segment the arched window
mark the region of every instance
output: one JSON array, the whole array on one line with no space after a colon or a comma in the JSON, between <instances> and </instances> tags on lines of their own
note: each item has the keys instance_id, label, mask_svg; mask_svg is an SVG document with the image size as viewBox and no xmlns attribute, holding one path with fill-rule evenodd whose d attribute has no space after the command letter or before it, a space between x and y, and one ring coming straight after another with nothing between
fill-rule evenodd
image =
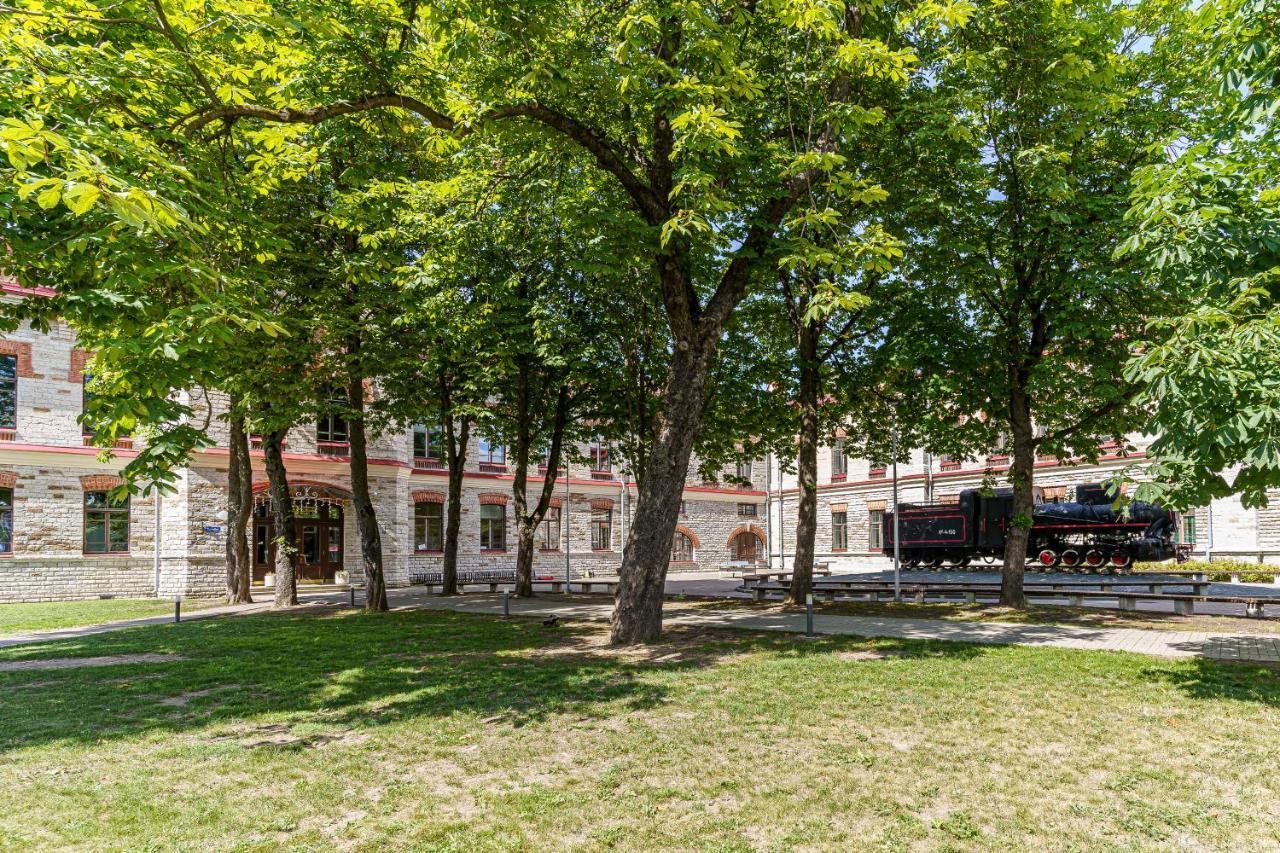
<instances>
[{"instance_id":1,"label":"arched window","mask_svg":"<svg viewBox=\"0 0 1280 853\"><path fill-rule=\"evenodd\" d=\"M673 562L694 562L694 548L692 540L684 532L676 531L674 535L673 542L671 560Z\"/></svg>"}]
</instances>

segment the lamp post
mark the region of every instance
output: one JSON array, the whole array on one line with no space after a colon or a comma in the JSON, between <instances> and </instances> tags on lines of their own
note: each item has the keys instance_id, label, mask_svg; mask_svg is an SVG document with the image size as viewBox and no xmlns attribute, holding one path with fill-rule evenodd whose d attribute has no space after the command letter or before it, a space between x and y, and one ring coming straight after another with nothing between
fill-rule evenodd
<instances>
[{"instance_id":1,"label":"lamp post","mask_svg":"<svg viewBox=\"0 0 1280 853\"><path fill-rule=\"evenodd\" d=\"M894 600L898 603L902 602L901 589L900 529L900 516L898 498L899 477L898 472L897 434L895 429L891 434L891 451L893 456L892 467L892 497L894 525L893 533L894 539Z\"/></svg>"}]
</instances>

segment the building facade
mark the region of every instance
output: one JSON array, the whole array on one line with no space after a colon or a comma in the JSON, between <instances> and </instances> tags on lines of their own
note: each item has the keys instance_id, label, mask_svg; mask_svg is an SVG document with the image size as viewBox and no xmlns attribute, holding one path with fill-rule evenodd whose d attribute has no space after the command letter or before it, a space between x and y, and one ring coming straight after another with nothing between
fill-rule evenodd
<instances>
[{"instance_id":1,"label":"building facade","mask_svg":"<svg viewBox=\"0 0 1280 853\"><path fill-rule=\"evenodd\" d=\"M103 597L218 596L224 592L227 461L226 424L215 417L223 401L214 395L193 400L193 409L213 405L212 447L193 454L171 493L118 501L110 496L122 468L140 448L125 439L107 455L91 445L80 424L88 353L78 346L71 329L58 324L45 334L24 326L0 339L0 601L36 601ZM672 553L671 571L713 571L753 564L788 565L794 553L797 491L794 477L772 460L737 466L719 481L702 481L692 464ZM388 585L403 586L416 574L441 568L447 480L437 432L421 426L376 436L370 443L370 487L380 525ZM556 478L554 501L538 533L534 570L541 579L616 572L638 491L604 445L579 447L578 459ZM284 457L293 494L303 583L362 582L358 539L351 509L345 423L330 417L290 431ZM880 548L878 521L892 497L892 470L845 456L838 438L819 455L818 560L837 570L888 567ZM468 449L461 510L460 570L513 568L516 546L511 501L513 477L505 448L475 434ZM1198 553L1280 563L1280 500L1263 510L1247 510L1231 499L1198 509L1184 532ZM900 501L948 500L1008 466L998 455L978 463L931 459L918 452L898 470ZM1143 441L1135 439L1137 452L1124 457L1117 448L1092 467L1041 460L1037 482L1051 492L1076 483L1100 480L1142 457ZM259 448L252 455L256 497L251 529L254 580L270 580L274 534ZM1 282L8 299L32 294L11 281ZM530 494L536 494L547 473L538 469L530 475Z\"/></svg>"},{"instance_id":2,"label":"building facade","mask_svg":"<svg viewBox=\"0 0 1280 853\"><path fill-rule=\"evenodd\" d=\"M0 601L36 601L101 597L218 596L224 592L227 463L227 425L215 417L224 401L211 394L213 447L194 453L170 494L117 501L110 496L121 469L140 448L126 439L105 458L77 420L83 409L86 354L68 327L58 325L45 334L24 326L0 339ZM447 478L437 434L421 426L376 436L369 446L370 488L381 530L388 585L408 585L411 574L441 569ZM539 530L534 570L543 579L617 572L637 492L605 445L578 448L583 462L572 462L557 478L551 509ZM329 418L290 430L284 458L294 499L302 582L361 581L358 537L351 508L345 423ZM766 551L764 465L739 467L725 482L704 482L694 476L686 487L671 570L716 570L730 564L762 560ZM504 447L473 434L468 451L461 510L459 570L514 568L516 543L511 501L513 477ZM260 449L253 448L255 506L251 529L254 580L265 581L270 576L274 535ZM546 473L539 468L530 478L530 495L540 490ZM6 282L10 299L26 294L14 283ZM202 420L203 396L191 402ZM741 476L753 485L746 487L726 481Z\"/></svg>"}]
</instances>

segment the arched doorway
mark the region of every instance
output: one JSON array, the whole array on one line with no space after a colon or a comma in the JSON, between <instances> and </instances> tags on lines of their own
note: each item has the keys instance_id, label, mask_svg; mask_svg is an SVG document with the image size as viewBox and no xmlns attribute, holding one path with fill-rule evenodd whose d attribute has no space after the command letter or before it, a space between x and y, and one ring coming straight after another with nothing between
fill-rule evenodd
<instances>
[{"instance_id":1,"label":"arched doorway","mask_svg":"<svg viewBox=\"0 0 1280 853\"><path fill-rule=\"evenodd\" d=\"M734 562L754 563L763 562L765 556L764 543L763 539L754 526L736 530L729 539L729 546Z\"/></svg>"},{"instance_id":2,"label":"arched doorway","mask_svg":"<svg viewBox=\"0 0 1280 853\"><path fill-rule=\"evenodd\" d=\"M343 570L344 536L344 502L350 499L337 489L321 485L292 487L295 533L298 550L297 580L314 582L333 582L337 572ZM275 573L274 562L277 548L271 498L266 492L256 495L252 520L253 540L253 580L260 583L268 573Z\"/></svg>"}]
</instances>

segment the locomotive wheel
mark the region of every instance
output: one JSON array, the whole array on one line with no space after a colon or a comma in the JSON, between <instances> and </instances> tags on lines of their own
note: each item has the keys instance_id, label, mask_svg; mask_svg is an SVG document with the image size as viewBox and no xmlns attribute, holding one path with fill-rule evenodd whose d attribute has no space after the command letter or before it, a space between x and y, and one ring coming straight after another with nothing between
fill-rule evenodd
<instances>
[{"instance_id":1,"label":"locomotive wheel","mask_svg":"<svg viewBox=\"0 0 1280 853\"><path fill-rule=\"evenodd\" d=\"M1112 555L1110 559L1110 565L1114 570L1122 571L1130 567L1133 561L1131 554L1121 552L1117 552Z\"/></svg>"},{"instance_id":2,"label":"locomotive wheel","mask_svg":"<svg viewBox=\"0 0 1280 853\"><path fill-rule=\"evenodd\" d=\"M996 561L996 556L988 554L984 554L980 558L982 562L988 565L994 565Z\"/></svg>"},{"instance_id":3,"label":"locomotive wheel","mask_svg":"<svg viewBox=\"0 0 1280 853\"><path fill-rule=\"evenodd\" d=\"M1060 562L1063 567L1073 570L1078 567L1081 561L1081 556L1078 550L1072 548L1063 551L1060 556Z\"/></svg>"},{"instance_id":4,"label":"locomotive wheel","mask_svg":"<svg viewBox=\"0 0 1280 853\"><path fill-rule=\"evenodd\" d=\"M939 558L935 556L921 558L921 566L926 570L935 570L938 566L939 562Z\"/></svg>"},{"instance_id":5,"label":"locomotive wheel","mask_svg":"<svg viewBox=\"0 0 1280 853\"><path fill-rule=\"evenodd\" d=\"M1041 572L1052 569L1058 566L1060 559L1058 553L1050 549L1042 549L1039 553L1037 559Z\"/></svg>"},{"instance_id":6,"label":"locomotive wheel","mask_svg":"<svg viewBox=\"0 0 1280 853\"><path fill-rule=\"evenodd\" d=\"M1097 549L1091 549L1084 554L1084 564L1091 571L1096 571L1106 563L1106 555L1101 551Z\"/></svg>"}]
</instances>

